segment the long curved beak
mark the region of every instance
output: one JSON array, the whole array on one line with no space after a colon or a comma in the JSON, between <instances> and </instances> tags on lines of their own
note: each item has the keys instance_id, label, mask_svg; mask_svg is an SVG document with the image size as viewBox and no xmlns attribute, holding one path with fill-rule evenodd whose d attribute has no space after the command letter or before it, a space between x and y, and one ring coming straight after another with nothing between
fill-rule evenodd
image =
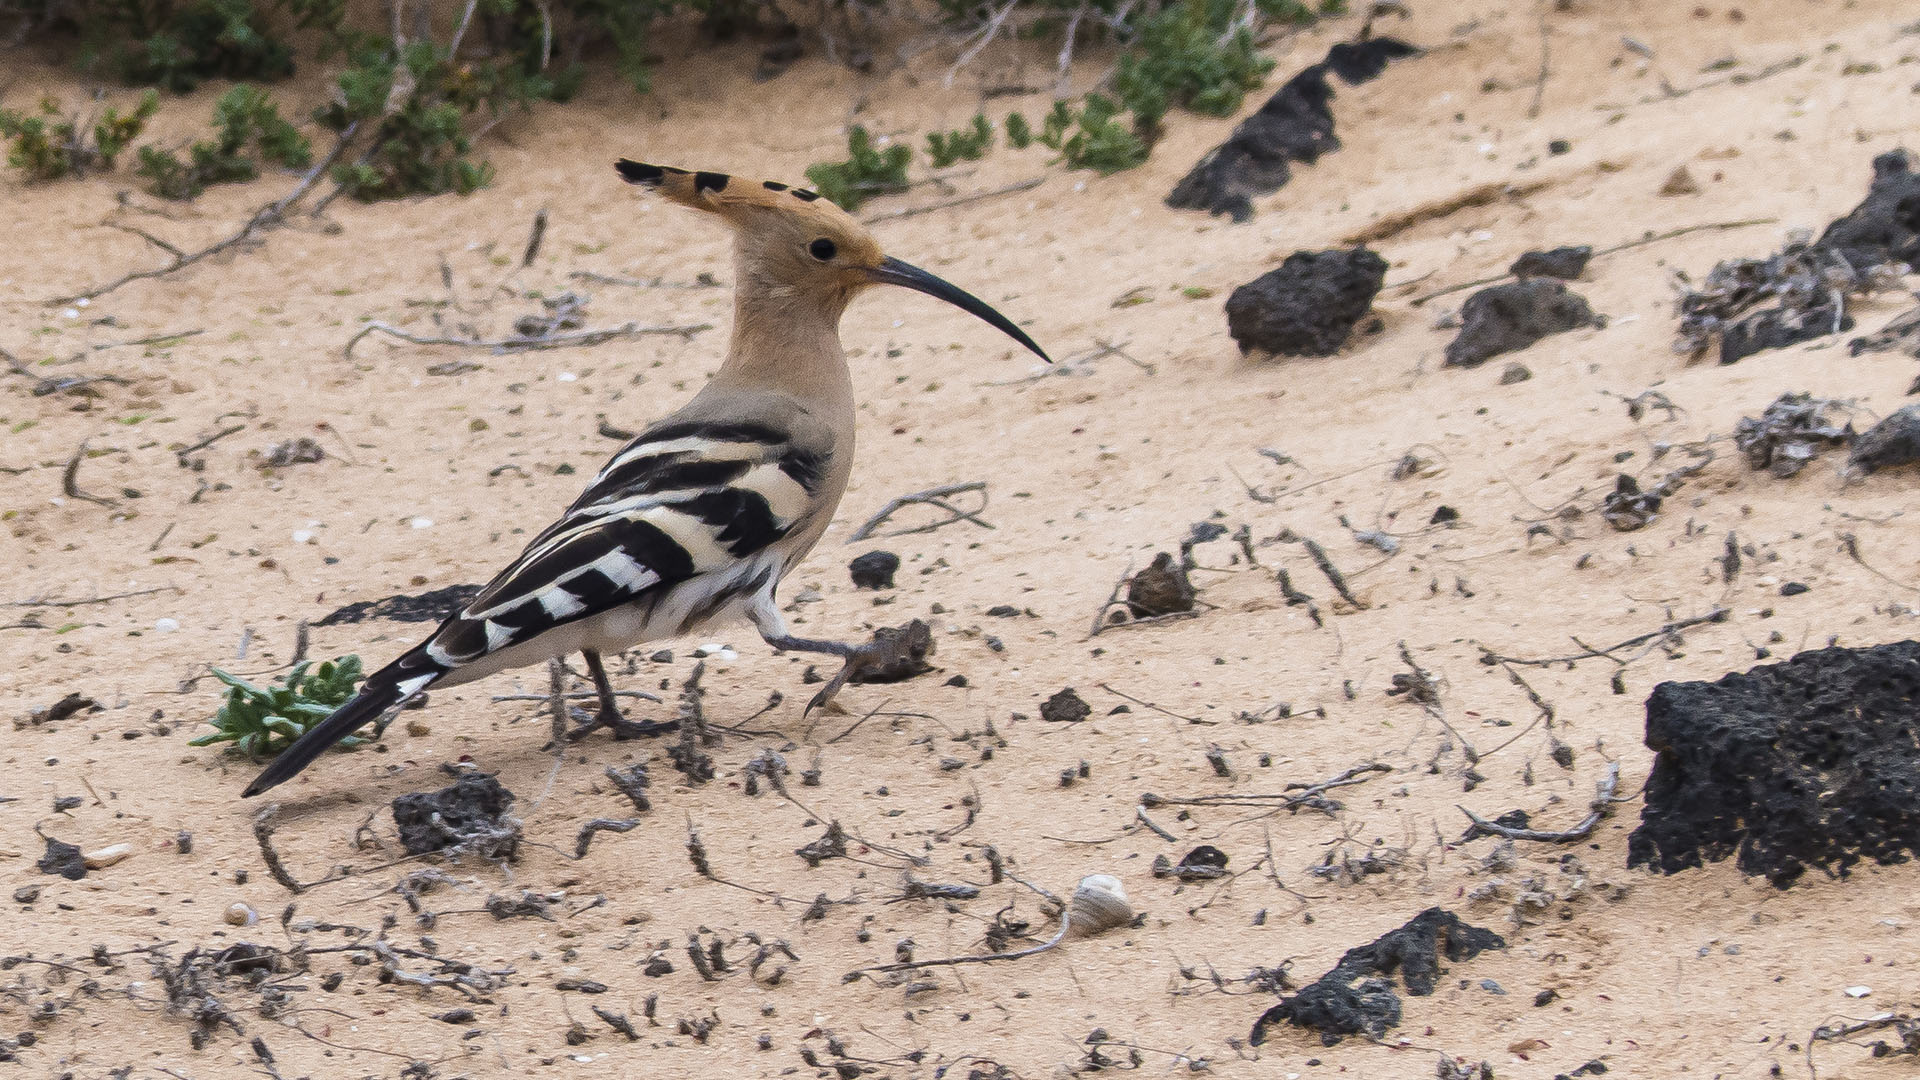
<instances>
[{"instance_id":1,"label":"long curved beak","mask_svg":"<svg viewBox=\"0 0 1920 1080\"><path fill-rule=\"evenodd\" d=\"M1051 359L1027 334L1003 315L973 295L926 271L895 258L886 257L880 266L866 271L873 282L901 286L948 302L996 327L1049 363Z\"/></svg>"}]
</instances>

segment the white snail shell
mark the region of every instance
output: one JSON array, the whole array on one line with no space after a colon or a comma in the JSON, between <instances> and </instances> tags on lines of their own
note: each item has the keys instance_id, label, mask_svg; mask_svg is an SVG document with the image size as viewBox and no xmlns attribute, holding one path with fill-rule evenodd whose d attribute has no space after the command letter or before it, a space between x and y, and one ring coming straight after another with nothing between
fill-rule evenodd
<instances>
[{"instance_id":1,"label":"white snail shell","mask_svg":"<svg viewBox=\"0 0 1920 1080\"><path fill-rule=\"evenodd\" d=\"M1115 927L1130 924L1135 914L1119 879L1110 875L1098 874L1085 877L1080 881L1071 898L1069 920L1069 932L1078 936L1093 936Z\"/></svg>"}]
</instances>

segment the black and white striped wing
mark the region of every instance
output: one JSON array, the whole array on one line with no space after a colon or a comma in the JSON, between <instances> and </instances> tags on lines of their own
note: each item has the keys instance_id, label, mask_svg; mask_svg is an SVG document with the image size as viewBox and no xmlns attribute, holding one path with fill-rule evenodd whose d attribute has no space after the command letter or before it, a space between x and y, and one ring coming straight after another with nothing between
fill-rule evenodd
<instances>
[{"instance_id":1,"label":"black and white striped wing","mask_svg":"<svg viewBox=\"0 0 1920 1080\"><path fill-rule=\"evenodd\" d=\"M658 606L678 590L722 593L766 585L771 565L764 557L806 517L821 470L817 456L796 447L780 431L757 424L667 424L642 434L611 459L562 518L544 531L464 609L447 621L426 644L426 657L450 669L523 643L561 626L632 604ZM677 611L712 610L724 595L672 606ZM743 578L740 571L758 565L760 573Z\"/></svg>"}]
</instances>

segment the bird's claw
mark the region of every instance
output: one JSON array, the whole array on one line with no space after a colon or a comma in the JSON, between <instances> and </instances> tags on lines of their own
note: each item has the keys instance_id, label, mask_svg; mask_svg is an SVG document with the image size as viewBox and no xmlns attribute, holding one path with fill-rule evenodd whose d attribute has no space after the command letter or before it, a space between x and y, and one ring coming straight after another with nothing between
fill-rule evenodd
<instances>
[{"instance_id":1,"label":"bird's claw","mask_svg":"<svg viewBox=\"0 0 1920 1080\"><path fill-rule=\"evenodd\" d=\"M830 703L843 687L864 670L883 661L886 655L885 647L876 641L855 648L847 653L843 666L812 698L803 712L803 718Z\"/></svg>"},{"instance_id":2,"label":"bird's claw","mask_svg":"<svg viewBox=\"0 0 1920 1080\"><path fill-rule=\"evenodd\" d=\"M627 720L616 711L602 710L591 719L570 729L566 736L568 742L577 742L598 730L605 728L611 730L615 741L626 741L663 735L677 731L680 723L676 720L639 722Z\"/></svg>"}]
</instances>

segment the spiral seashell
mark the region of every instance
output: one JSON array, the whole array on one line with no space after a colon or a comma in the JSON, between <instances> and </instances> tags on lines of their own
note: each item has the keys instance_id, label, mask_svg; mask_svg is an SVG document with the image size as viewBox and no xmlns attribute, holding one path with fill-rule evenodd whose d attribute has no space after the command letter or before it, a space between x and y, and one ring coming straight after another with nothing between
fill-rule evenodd
<instances>
[{"instance_id":1,"label":"spiral seashell","mask_svg":"<svg viewBox=\"0 0 1920 1080\"><path fill-rule=\"evenodd\" d=\"M1098 874L1082 878L1072 895L1069 911L1069 932L1076 936L1093 936L1132 922L1135 914L1119 879L1110 875Z\"/></svg>"}]
</instances>

